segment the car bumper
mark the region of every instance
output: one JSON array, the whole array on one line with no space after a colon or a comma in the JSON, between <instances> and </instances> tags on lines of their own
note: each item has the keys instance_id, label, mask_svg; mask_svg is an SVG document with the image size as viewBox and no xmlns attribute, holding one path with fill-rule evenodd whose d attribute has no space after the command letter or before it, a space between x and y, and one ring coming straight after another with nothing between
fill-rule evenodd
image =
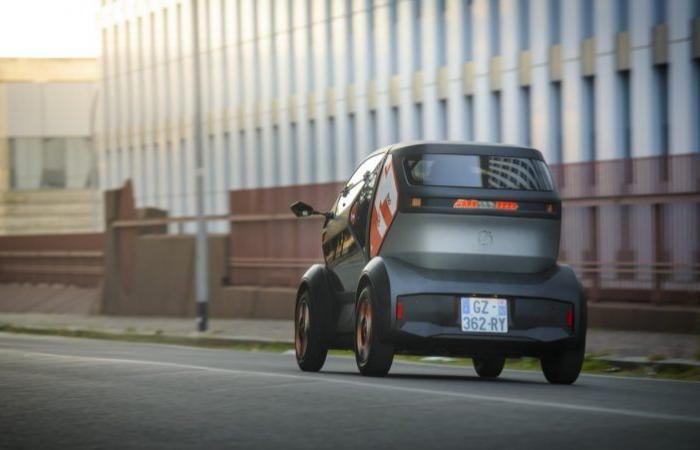
<instances>
[{"instance_id":1,"label":"car bumper","mask_svg":"<svg viewBox=\"0 0 700 450\"><path fill-rule=\"evenodd\" d=\"M538 356L548 352L585 345L586 323L586 302L580 285L570 268L557 265L548 272L536 274L509 274L436 271L409 266L399 261L385 260L390 282L391 302L389 337L400 353L447 354L466 356L500 355L505 356ZM490 298L497 297L508 301L508 329L506 333L478 333L461 331L460 299L465 296ZM403 317L396 317L397 303L401 303Z\"/></svg>"}]
</instances>

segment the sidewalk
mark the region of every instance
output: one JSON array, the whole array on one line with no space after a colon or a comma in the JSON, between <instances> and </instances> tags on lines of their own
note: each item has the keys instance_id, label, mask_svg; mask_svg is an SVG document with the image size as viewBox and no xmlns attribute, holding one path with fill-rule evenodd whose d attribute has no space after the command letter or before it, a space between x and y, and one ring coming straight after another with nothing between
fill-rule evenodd
<instances>
[{"instance_id":1,"label":"sidewalk","mask_svg":"<svg viewBox=\"0 0 700 450\"><path fill-rule=\"evenodd\" d=\"M9 326L20 328L59 330L76 330L93 331L117 334L136 334L170 336L185 338L205 338L236 341L259 342L270 342L291 344L293 340L293 321L274 320L212 319L207 333L196 333L196 323L194 318L165 318L101 316L69 314L12 314L0 313L0 327ZM674 358L697 360L700 356L700 336L696 335L589 329L587 341L587 353L604 354L622 358L635 357L659 359Z\"/></svg>"}]
</instances>

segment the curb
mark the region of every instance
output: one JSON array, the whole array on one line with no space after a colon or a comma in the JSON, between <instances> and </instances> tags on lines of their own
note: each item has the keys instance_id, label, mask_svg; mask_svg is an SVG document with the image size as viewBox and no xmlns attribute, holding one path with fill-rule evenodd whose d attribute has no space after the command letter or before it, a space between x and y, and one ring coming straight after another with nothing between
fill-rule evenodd
<instances>
[{"instance_id":1,"label":"curb","mask_svg":"<svg viewBox=\"0 0 700 450\"><path fill-rule=\"evenodd\" d=\"M179 345L194 347L219 348L227 348L234 349L242 347L253 347L253 349L288 350L293 348L293 341L255 337L239 337L207 335L206 333L174 334L169 334L156 331L150 332L131 332L111 330L100 330L77 327L67 327L61 328L19 325L0 323L0 332L22 334L83 338L131 342ZM700 368L700 361L676 358L672 359L650 360L645 357L630 357L614 356L588 356L587 361L598 361L610 365L613 372L623 369L627 370L644 369L650 372L662 372L666 370L690 370ZM426 361L425 363L429 364L434 361Z\"/></svg>"},{"instance_id":2,"label":"curb","mask_svg":"<svg viewBox=\"0 0 700 450\"><path fill-rule=\"evenodd\" d=\"M604 362L622 368L628 369L641 368L666 369L681 369L700 368L700 361L678 358L674 358L654 360L644 357L631 356L627 357L623 356L602 356L590 358L593 360Z\"/></svg>"},{"instance_id":3,"label":"curb","mask_svg":"<svg viewBox=\"0 0 700 450\"><path fill-rule=\"evenodd\" d=\"M233 337L219 336L195 333L189 334L169 334L156 331L152 332L133 332L102 330L76 327L69 327L61 328L5 324L0 324L0 332L51 336L74 337L135 342L154 343L208 347L231 347L252 345L256 346L279 346L290 347L294 344L292 340L282 340L254 337Z\"/></svg>"}]
</instances>

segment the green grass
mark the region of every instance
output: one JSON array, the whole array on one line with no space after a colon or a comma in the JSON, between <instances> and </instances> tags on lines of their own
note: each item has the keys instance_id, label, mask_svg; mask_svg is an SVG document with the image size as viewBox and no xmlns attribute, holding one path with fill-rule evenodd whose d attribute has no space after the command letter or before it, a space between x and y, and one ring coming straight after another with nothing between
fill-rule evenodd
<instances>
[{"instance_id":1,"label":"green grass","mask_svg":"<svg viewBox=\"0 0 700 450\"><path fill-rule=\"evenodd\" d=\"M293 345L286 343L250 341L240 341L234 342L230 339L224 339L211 336L188 336L166 335L161 329L151 333L140 333L130 328L120 332L63 328L47 328L29 327L6 324L0 324L0 332L6 332L22 334L43 335L84 338L144 343L153 343L245 351L281 353L293 349ZM583 373L615 375L620 377L629 376L696 381L700 380L700 367L693 367L673 365L626 365L622 367L596 358L604 354L589 354L583 364ZM534 358L507 359L506 369L540 371L539 359ZM430 364L453 366L471 367L472 363L470 358L454 358L449 361L429 361ZM395 360L416 363L426 363L421 356L397 355ZM330 350L331 355L343 357L353 357L353 352L349 350ZM650 355L649 362L658 361L661 355Z\"/></svg>"}]
</instances>

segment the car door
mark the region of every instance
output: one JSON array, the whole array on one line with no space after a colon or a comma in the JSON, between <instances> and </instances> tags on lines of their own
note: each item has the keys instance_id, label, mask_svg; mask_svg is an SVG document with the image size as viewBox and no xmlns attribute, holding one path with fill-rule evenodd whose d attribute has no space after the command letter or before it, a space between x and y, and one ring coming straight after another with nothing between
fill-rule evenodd
<instances>
[{"instance_id":1,"label":"car door","mask_svg":"<svg viewBox=\"0 0 700 450\"><path fill-rule=\"evenodd\" d=\"M333 211L334 217L327 222L323 232L323 251L327 266L335 274L341 285L341 290L346 292L350 291L354 292L359 275L366 262L366 226L371 200L371 193L376 175L376 170L385 155L383 153L372 155L362 162L343 189L337 199Z\"/></svg>"}]
</instances>

